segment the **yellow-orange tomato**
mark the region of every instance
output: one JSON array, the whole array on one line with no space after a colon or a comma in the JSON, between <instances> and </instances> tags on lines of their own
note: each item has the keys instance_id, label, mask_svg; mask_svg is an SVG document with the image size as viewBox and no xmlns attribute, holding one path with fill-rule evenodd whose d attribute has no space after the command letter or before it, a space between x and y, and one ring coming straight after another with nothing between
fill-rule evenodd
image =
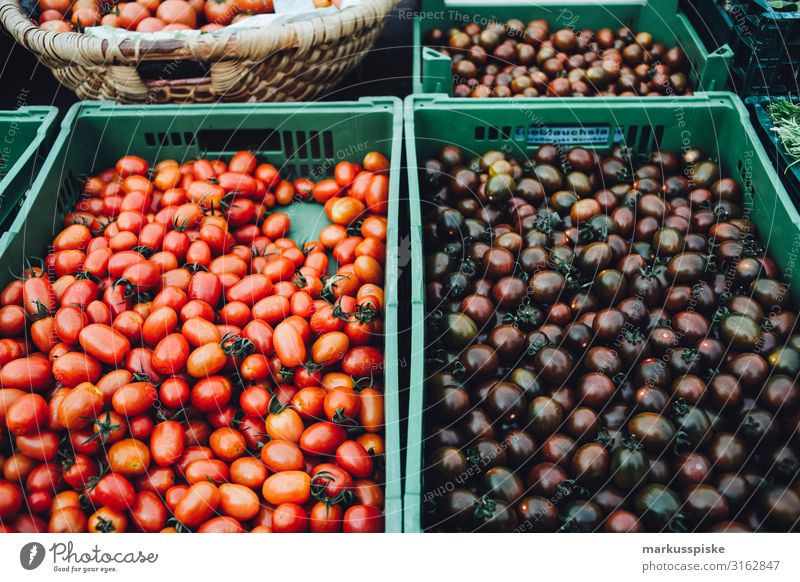
<instances>
[{"instance_id":1,"label":"yellow-orange tomato","mask_svg":"<svg viewBox=\"0 0 800 582\"><path fill-rule=\"evenodd\" d=\"M179 166L166 166L158 171L153 182L157 189L164 191L177 187L181 180L182 177Z\"/></svg>"},{"instance_id":2,"label":"yellow-orange tomato","mask_svg":"<svg viewBox=\"0 0 800 582\"><path fill-rule=\"evenodd\" d=\"M379 216L367 216L362 223L361 234L366 238L373 237L383 242L386 242L388 228L386 218Z\"/></svg>"},{"instance_id":3,"label":"yellow-orange tomato","mask_svg":"<svg viewBox=\"0 0 800 582\"><path fill-rule=\"evenodd\" d=\"M208 343L199 347L192 351L186 363L186 370L188 374L196 378L203 378L214 375L224 367L227 361L227 357L220 343Z\"/></svg>"},{"instance_id":4,"label":"yellow-orange tomato","mask_svg":"<svg viewBox=\"0 0 800 582\"><path fill-rule=\"evenodd\" d=\"M349 348L349 339L347 335L342 332L333 331L325 334L318 338L316 342L313 344L311 352L313 361L319 364L323 363L328 364L332 364L342 359Z\"/></svg>"},{"instance_id":5,"label":"yellow-orange tomato","mask_svg":"<svg viewBox=\"0 0 800 582\"><path fill-rule=\"evenodd\" d=\"M298 443L305 427L301 418L296 411L290 408L286 408L278 412L269 414L266 419L265 424L265 432L273 439L281 439L289 441L293 443Z\"/></svg>"},{"instance_id":6,"label":"yellow-orange tomato","mask_svg":"<svg viewBox=\"0 0 800 582\"><path fill-rule=\"evenodd\" d=\"M354 439L365 448L369 453L376 455L381 455L385 454L385 443L383 438L379 433L369 432L365 432Z\"/></svg>"},{"instance_id":7,"label":"yellow-orange tomato","mask_svg":"<svg viewBox=\"0 0 800 582\"><path fill-rule=\"evenodd\" d=\"M82 509L78 506L70 506L66 507L59 507L52 510L47 528L48 533L83 533L87 531L87 519Z\"/></svg>"},{"instance_id":8,"label":"yellow-orange tomato","mask_svg":"<svg viewBox=\"0 0 800 582\"><path fill-rule=\"evenodd\" d=\"M241 432L233 428L227 427L223 427L216 430L210 435L209 446L217 457L223 461L230 462L242 456L246 451L246 444L245 439Z\"/></svg>"},{"instance_id":9,"label":"yellow-orange tomato","mask_svg":"<svg viewBox=\"0 0 800 582\"><path fill-rule=\"evenodd\" d=\"M284 471L273 475L267 478L262 488L262 495L267 502L274 505L279 505L283 503L295 503L301 505L306 503L310 497L311 478L309 474L303 471Z\"/></svg>"},{"instance_id":10,"label":"yellow-orange tomato","mask_svg":"<svg viewBox=\"0 0 800 582\"><path fill-rule=\"evenodd\" d=\"M365 207L364 203L355 198L348 196L333 199L332 203L326 209L326 213L330 221L335 224L344 225L348 225L356 221L364 211Z\"/></svg>"},{"instance_id":11,"label":"yellow-orange tomato","mask_svg":"<svg viewBox=\"0 0 800 582\"><path fill-rule=\"evenodd\" d=\"M259 510L260 505L258 496L249 488L243 485L225 483L219 486L220 496L219 510L224 514L242 521L247 521L255 517Z\"/></svg>"},{"instance_id":12,"label":"yellow-orange tomato","mask_svg":"<svg viewBox=\"0 0 800 582\"><path fill-rule=\"evenodd\" d=\"M197 348L207 344L214 343L218 344L221 340L222 336L217 326L210 322L200 317L193 317L187 319L184 323L181 331L191 345Z\"/></svg>"},{"instance_id":13,"label":"yellow-orange tomato","mask_svg":"<svg viewBox=\"0 0 800 582\"><path fill-rule=\"evenodd\" d=\"M127 477L137 477L146 473L151 461L151 454L147 445L143 442L139 440L131 438L127 438L114 443L108 451L108 457L109 467L115 472Z\"/></svg>"},{"instance_id":14,"label":"yellow-orange tomato","mask_svg":"<svg viewBox=\"0 0 800 582\"><path fill-rule=\"evenodd\" d=\"M155 15L167 24L182 24L191 28L195 28L197 24L197 14L194 8L188 3L183 0L167 0L159 5Z\"/></svg>"},{"instance_id":15,"label":"yellow-orange tomato","mask_svg":"<svg viewBox=\"0 0 800 582\"><path fill-rule=\"evenodd\" d=\"M268 474L267 468L260 460L253 457L245 456L237 459L231 463L230 470L230 478L232 483L243 485L252 489L260 489Z\"/></svg>"},{"instance_id":16,"label":"yellow-orange tomato","mask_svg":"<svg viewBox=\"0 0 800 582\"><path fill-rule=\"evenodd\" d=\"M380 284L384 279L384 273L381 265L374 257L363 255L356 258L353 264L355 274L362 283Z\"/></svg>"},{"instance_id":17,"label":"yellow-orange tomato","mask_svg":"<svg viewBox=\"0 0 800 582\"><path fill-rule=\"evenodd\" d=\"M352 377L347 374L340 372L330 372L323 375L321 383L322 387L329 391L341 387L353 389L354 385Z\"/></svg>"},{"instance_id":18,"label":"yellow-orange tomato","mask_svg":"<svg viewBox=\"0 0 800 582\"><path fill-rule=\"evenodd\" d=\"M390 166L389 160L381 153L373 151L368 153L363 160L363 166L365 170L372 172L384 172L388 170Z\"/></svg>"}]
</instances>

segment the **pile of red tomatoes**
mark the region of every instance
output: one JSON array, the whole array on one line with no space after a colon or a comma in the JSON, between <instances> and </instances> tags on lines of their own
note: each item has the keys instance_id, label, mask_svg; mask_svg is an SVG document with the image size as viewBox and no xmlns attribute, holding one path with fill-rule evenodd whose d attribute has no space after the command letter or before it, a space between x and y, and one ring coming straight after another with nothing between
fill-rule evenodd
<instances>
[{"instance_id":1,"label":"pile of red tomatoes","mask_svg":"<svg viewBox=\"0 0 800 582\"><path fill-rule=\"evenodd\" d=\"M87 27L107 26L145 33L164 31L200 30L204 32L212 32L256 15L276 13L273 0L137 0L125 2L114 0L37 0L36 22L42 29L58 32L79 31ZM340 1L313 0L314 9L340 5Z\"/></svg>"},{"instance_id":2,"label":"pile of red tomatoes","mask_svg":"<svg viewBox=\"0 0 800 582\"><path fill-rule=\"evenodd\" d=\"M45 259L33 259L0 294L0 530L8 532L270 532L383 532L383 322L389 162L381 153L369 152L361 163L339 162L332 180L282 179L277 168L241 151L229 160L163 161L151 168L144 159L129 155L85 183L85 195L65 220ZM304 244L289 238L291 218L274 207L309 202L322 204L330 224Z\"/></svg>"}]
</instances>

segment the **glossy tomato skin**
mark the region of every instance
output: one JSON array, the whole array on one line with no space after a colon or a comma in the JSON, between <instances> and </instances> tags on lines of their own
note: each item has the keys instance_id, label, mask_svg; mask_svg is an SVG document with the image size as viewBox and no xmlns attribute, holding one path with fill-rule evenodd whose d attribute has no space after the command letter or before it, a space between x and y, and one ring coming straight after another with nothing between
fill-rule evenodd
<instances>
[{"instance_id":1,"label":"glossy tomato skin","mask_svg":"<svg viewBox=\"0 0 800 582\"><path fill-rule=\"evenodd\" d=\"M272 528L275 533L303 533L309 530L309 519L308 514L304 508L299 504L287 502L277 506L272 516Z\"/></svg>"},{"instance_id":2,"label":"glossy tomato skin","mask_svg":"<svg viewBox=\"0 0 800 582\"><path fill-rule=\"evenodd\" d=\"M0 480L0 518L4 523L10 521L21 509L23 501L23 494L21 488L16 484L6 481Z\"/></svg>"},{"instance_id":3,"label":"glossy tomato skin","mask_svg":"<svg viewBox=\"0 0 800 582\"><path fill-rule=\"evenodd\" d=\"M150 448L152 459L156 464L162 467L170 467L180 458L183 453L185 446L185 431L182 425L172 420L167 420L156 425L153 430L150 439Z\"/></svg>"},{"instance_id":4,"label":"glossy tomato skin","mask_svg":"<svg viewBox=\"0 0 800 582\"><path fill-rule=\"evenodd\" d=\"M344 357L342 364L342 369L347 373L354 377L363 377L381 372L383 368L383 354L377 347L369 346L357 346L350 349Z\"/></svg>"},{"instance_id":5,"label":"glossy tomato skin","mask_svg":"<svg viewBox=\"0 0 800 582\"><path fill-rule=\"evenodd\" d=\"M53 381L53 373L50 362L45 359L36 357L22 357L6 363L0 370L0 387L5 388L12 388L42 392L51 386Z\"/></svg>"},{"instance_id":6,"label":"glossy tomato skin","mask_svg":"<svg viewBox=\"0 0 800 582\"><path fill-rule=\"evenodd\" d=\"M354 505L345 512L343 520L343 533L382 533L384 529L383 513L376 507L364 505Z\"/></svg>"},{"instance_id":7,"label":"glossy tomato skin","mask_svg":"<svg viewBox=\"0 0 800 582\"><path fill-rule=\"evenodd\" d=\"M221 495L219 490L216 485L207 481L201 481L194 484L183 493L174 510L174 513L179 522L189 527L196 527L211 518L219 505Z\"/></svg>"},{"instance_id":8,"label":"glossy tomato skin","mask_svg":"<svg viewBox=\"0 0 800 582\"><path fill-rule=\"evenodd\" d=\"M355 478L366 478L372 475L374 468L374 464L371 456L361 444L356 441L345 441L336 449L336 459L338 464Z\"/></svg>"},{"instance_id":9,"label":"glossy tomato skin","mask_svg":"<svg viewBox=\"0 0 800 582\"><path fill-rule=\"evenodd\" d=\"M232 392L232 387L230 381L226 378L222 376L211 376L198 381L191 390L191 402L194 407L203 412L209 412L218 410L230 401Z\"/></svg>"},{"instance_id":10,"label":"glossy tomato skin","mask_svg":"<svg viewBox=\"0 0 800 582\"><path fill-rule=\"evenodd\" d=\"M317 502L311 509L309 513L309 531L312 533L339 533L342 529L342 521L344 513L340 505L330 505L323 502Z\"/></svg>"},{"instance_id":11,"label":"glossy tomato skin","mask_svg":"<svg viewBox=\"0 0 800 582\"><path fill-rule=\"evenodd\" d=\"M145 533L156 533L165 527L168 518L167 509L159 496L154 492L145 490L137 493L134 501L130 509L131 522L141 531Z\"/></svg>"},{"instance_id":12,"label":"glossy tomato skin","mask_svg":"<svg viewBox=\"0 0 800 582\"><path fill-rule=\"evenodd\" d=\"M85 352L104 364L115 366L121 366L125 357L130 350L130 343L126 337L112 328L102 324L91 324L81 329L79 337L80 343Z\"/></svg>"},{"instance_id":13,"label":"glossy tomato skin","mask_svg":"<svg viewBox=\"0 0 800 582\"><path fill-rule=\"evenodd\" d=\"M311 479L309 474L303 471L282 471L269 476L265 481L262 488L262 495L267 502L274 505L285 503L305 504L310 498Z\"/></svg>"},{"instance_id":14,"label":"glossy tomato skin","mask_svg":"<svg viewBox=\"0 0 800 582\"><path fill-rule=\"evenodd\" d=\"M48 410L47 401L41 396L37 394L24 394L17 399L8 407L5 418L5 423L8 430L11 434L18 435L28 435L39 431L40 427L43 428L48 418Z\"/></svg>"},{"instance_id":15,"label":"glossy tomato skin","mask_svg":"<svg viewBox=\"0 0 800 582\"><path fill-rule=\"evenodd\" d=\"M261 449L261 459L264 465L270 470L274 472L289 471L298 471L304 469L306 462L305 458L299 447L294 443L288 441L277 439L273 439L264 445Z\"/></svg>"},{"instance_id":16,"label":"glossy tomato skin","mask_svg":"<svg viewBox=\"0 0 800 582\"><path fill-rule=\"evenodd\" d=\"M317 422L308 427L302 434L299 441L301 449L310 455L321 456L327 456L334 455L338 447L345 442L347 437L345 429L341 426L330 422Z\"/></svg>"},{"instance_id":17,"label":"glossy tomato skin","mask_svg":"<svg viewBox=\"0 0 800 582\"><path fill-rule=\"evenodd\" d=\"M185 336L179 333L171 333L160 340L153 350L152 363L154 369L161 374L169 376L176 375L183 371L189 358L190 352L190 346Z\"/></svg>"},{"instance_id":18,"label":"glossy tomato skin","mask_svg":"<svg viewBox=\"0 0 800 582\"><path fill-rule=\"evenodd\" d=\"M136 497L136 492L132 483L122 475L112 473L101 478L90 490L89 497L93 503L107 506L118 512L126 511L134 504Z\"/></svg>"}]
</instances>

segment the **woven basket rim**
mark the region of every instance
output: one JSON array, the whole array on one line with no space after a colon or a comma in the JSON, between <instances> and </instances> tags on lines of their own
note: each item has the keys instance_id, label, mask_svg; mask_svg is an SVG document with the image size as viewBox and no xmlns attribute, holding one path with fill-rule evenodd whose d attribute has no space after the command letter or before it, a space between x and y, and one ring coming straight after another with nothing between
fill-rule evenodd
<instances>
[{"instance_id":1,"label":"woven basket rim","mask_svg":"<svg viewBox=\"0 0 800 582\"><path fill-rule=\"evenodd\" d=\"M18 0L0 0L0 24L23 46L39 56L76 65L132 64L142 60L142 55L155 55L161 60L190 55L203 55L210 60L262 58L276 50L295 46L300 38L322 34L340 36L359 19L376 22L386 17L400 0L375 0L340 11L333 15L313 17L306 20L258 28L234 28L226 27L210 33L181 38L152 40L91 37L79 32L59 32L42 30L25 15Z\"/></svg>"}]
</instances>

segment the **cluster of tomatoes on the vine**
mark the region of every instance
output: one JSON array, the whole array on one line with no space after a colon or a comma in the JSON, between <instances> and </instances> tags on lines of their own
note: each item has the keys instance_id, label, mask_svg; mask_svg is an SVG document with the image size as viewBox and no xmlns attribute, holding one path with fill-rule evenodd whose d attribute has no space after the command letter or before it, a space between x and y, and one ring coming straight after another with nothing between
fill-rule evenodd
<instances>
[{"instance_id":1,"label":"cluster of tomatoes on the vine","mask_svg":"<svg viewBox=\"0 0 800 582\"><path fill-rule=\"evenodd\" d=\"M383 531L383 321L389 161L379 152L368 153L361 164L339 162L332 180L282 179L277 168L241 151L229 160L163 161L151 168L145 160L129 155L85 183L85 195L65 221L44 260L33 260L0 294L0 531L100 532ZM331 224L319 232L318 240L299 245L289 237L290 217L272 208L308 200L322 204Z\"/></svg>"}]
</instances>

